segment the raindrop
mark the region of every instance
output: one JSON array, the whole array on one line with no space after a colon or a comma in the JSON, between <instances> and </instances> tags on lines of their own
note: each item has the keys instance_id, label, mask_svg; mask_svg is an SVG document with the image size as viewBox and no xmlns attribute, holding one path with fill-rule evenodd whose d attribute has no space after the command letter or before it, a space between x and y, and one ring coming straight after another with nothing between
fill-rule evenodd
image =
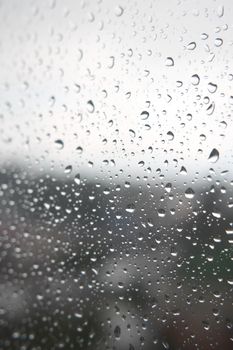
<instances>
[{"instance_id":1,"label":"raindrop","mask_svg":"<svg viewBox=\"0 0 233 350\"><path fill-rule=\"evenodd\" d=\"M169 67L174 66L174 61L172 57L167 57L165 63L166 66Z\"/></svg>"},{"instance_id":2,"label":"raindrop","mask_svg":"<svg viewBox=\"0 0 233 350\"><path fill-rule=\"evenodd\" d=\"M78 49L78 61L81 61L83 57L83 51L80 49Z\"/></svg>"},{"instance_id":3,"label":"raindrop","mask_svg":"<svg viewBox=\"0 0 233 350\"><path fill-rule=\"evenodd\" d=\"M90 100L87 102L87 106L88 112L93 113L95 109L95 108L94 104L92 100Z\"/></svg>"},{"instance_id":4,"label":"raindrop","mask_svg":"<svg viewBox=\"0 0 233 350\"><path fill-rule=\"evenodd\" d=\"M194 198L195 194L195 193L192 188L188 188L185 192L185 197L189 199L190 199Z\"/></svg>"},{"instance_id":5,"label":"raindrop","mask_svg":"<svg viewBox=\"0 0 233 350\"><path fill-rule=\"evenodd\" d=\"M142 167L145 165L145 162L143 161L139 161L138 164L141 168Z\"/></svg>"},{"instance_id":6,"label":"raindrop","mask_svg":"<svg viewBox=\"0 0 233 350\"><path fill-rule=\"evenodd\" d=\"M78 185L80 185L81 181L80 178L80 174L77 174L74 178L74 182Z\"/></svg>"},{"instance_id":7,"label":"raindrop","mask_svg":"<svg viewBox=\"0 0 233 350\"><path fill-rule=\"evenodd\" d=\"M114 67L115 61L115 57L114 56L110 56L109 61L108 68L111 69Z\"/></svg>"},{"instance_id":8,"label":"raindrop","mask_svg":"<svg viewBox=\"0 0 233 350\"><path fill-rule=\"evenodd\" d=\"M222 46L223 42L224 41L220 38L216 38L214 42L215 46L218 47Z\"/></svg>"},{"instance_id":9,"label":"raindrop","mask_svg":"<svg viewBox=\"0 0 233 350\"><path fill-rule=\"evenodd\" d=\"M223 17L224 13L224 7L225 6L222 5L218 6L217 11L218 18L219 17Z\"/></svg>"},{"instance_id":10,"label":"raindrop","mask_svg":"<svg viewBox=\"0 0 233 350\"><path fill-rule=\"evenodd\" d=\"M217 162L219 158L219 154L218 150L214 148L211 152L208 159L211 163L215 163Z\"/></svg>"},{"instance_id":11,"label":"raindrop","mask_svg":"<svg viewBox=\"0 0 233 350\"><path fill-rule=\"evenodd\" d=\"M215 211L211 213L213 214L212 215L216 218L221 218L221 213L216 211Z\"/></svg>"},{"instance_id":12,"label":"raindrop","mask_svg":"<svg viewBox=\"0 0 233 350\"><path fill-rule=\"evenodd\" d=\"M208 91L211 93L215 93L217 89L217 85L212 83L209 83L208 86Z\"/></svg>"},{"instance_id":13,"label":"raindrop","mask_svg":"<svg viewBox=\"0 0 233 350\"><path fill-rule=\"evenodd\" d=\"M197 74L193 74L195 75L192 75L191 79L191 83L195 86L199 84L200 82L200 78Z\"/></svg>"},{"instance_id":14,"label":"raindrop","mask_svg":"<svg viewBox=\"0 0 233 350\"><path fill-rule=\"evenodd\" d=\"M64 142L60 139L59 139L55 141L56 147L56 148L60 150L64 148Z\"/></svg>"},{"instance_id":15,"label":"raindrop","mask_svg":"<svg viewBox=\"0 0 233 350\"><path fill-rule=\"evenodd\" d=\"M133 204L128 204L126 208L126 212L130 213L134 213L135 211L135 205Z\"/></svg>"},{"instance_id":16,"label":"raindrop","mask_svg":"<svg viewBox=\"0 0 233 350\"><path fill-rule=\"evenodd\" d=\"M165 189L167 193L170 193L172 188L172 184L171 183L167 183L165 186Z\"/></svg>"},{"instance_id":17,"label":"raindrop","mask_svg":"<svg viewBox=\"0 0 233 350\"><path fill-rule=\"evenodd\" d=\"M129 131L130 137L134 138L136 135L135 131L131 129L129 129Z\"/></svg>"},{"instance_id":18,"label":"raindrop","mask_svg":"<svg viewBox=\"0 0 233 350\"><path fill-rule=\"evenodd\" d=\"M174 134L170 131L167 132L168 140L171 141L174 139Z\"/></svg>"},{"instance_id":19,"label":"raindrop","mask_svg":"<svg viewBox=\"0 0 233 350\"><path fill-rule=\"evenodd\" d=\"M180 170L180 174L185 175L187 175L187 171L185 167L183 165Z\"/></svg>"},{"instance_id":20,"label":"raindrop","mask_svg":"<svg viewBox=\"0 0 233 350\"><path fill-rule=\"evenodd\" d=\"M206 40L208 38L208 34L206 33L202 33L201 35L201 39L204 40Z\"/></svg>"},{"instance_id":21,"label":"raindrop","mask_svg":"<svg viewBox=\"0 0 233 350\"><path fill-rule=\"evenodd\" d=\"M141 114L141 119L143 120L147 120L149 117L149 112L145 111L142 111Z\"/></svg>"},{"instance_id":22,"label":"raindrop","mask_svg":"<svg viewBox=\"0 0 233 350\"><path fill-rule=\"evenodd\" d=\"M66 174L70 174L72 171L72 165L68 165L68 167L67 165L64 171Z\"/></svg>"},{"instance_id":23,"label":"raindrop","mask_svg":"<svg viewBox=\"0 0 233 350\"><path fill-rule=\"evenodd\" d=\"M195 42L191 42L187 45L187 49L190 50L194 50L196 47L196 43Z\"/></svg>"},{"instance_id":24,"label":"raindrop","mask_svg":"<svg viewBox=\"0 0 233 350\"><path fill-rule=\"evenodd\" d=\"M213 101L208 107L206 110L207 114L208 115L212 115L214 112L215 108L215 104Z\"/></svg>"},{"instance_id":25,"label":"raindrop","mask_svg":"<svg viewBox=\"0 0 233 350\"><path fill-rule=\"evenodd\" d=\"M164 216L165 218L166 213L164 209L158 209L157 213L158 211L158 216L163 218Z\"/></svg>"},{"instance_id":26,"label":"raindrop","mask_svg":"<svg viewBox=\"0 0 233 350\"><path fill-rule=\"evenodd\" d=\"M122 16L123 12L124 14L124 10L121 6L117 6L115 9L115 15L118 17Z\"/></svg>"}]
</instances>

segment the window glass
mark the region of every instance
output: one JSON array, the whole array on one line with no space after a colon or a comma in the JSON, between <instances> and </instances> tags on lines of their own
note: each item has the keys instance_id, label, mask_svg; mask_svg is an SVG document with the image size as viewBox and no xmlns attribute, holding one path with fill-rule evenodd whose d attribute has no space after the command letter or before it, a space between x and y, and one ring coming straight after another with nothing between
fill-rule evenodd
<instances>
[{"instance_id":1,"label":"window glass","mask_svg":"<svg viewBox=\"0 0 233 350\"><path fill-rule=\"evenodd\" d=\"M117 1L113 0L1 0L0 5L0 284L0 349L35 350L79 349L102 350L172 349L229 350L233 348L232 308L233 276L232 270L233 248L233 117L233 52L232 1L196 0Z\"/></svg>"}]
</instances>

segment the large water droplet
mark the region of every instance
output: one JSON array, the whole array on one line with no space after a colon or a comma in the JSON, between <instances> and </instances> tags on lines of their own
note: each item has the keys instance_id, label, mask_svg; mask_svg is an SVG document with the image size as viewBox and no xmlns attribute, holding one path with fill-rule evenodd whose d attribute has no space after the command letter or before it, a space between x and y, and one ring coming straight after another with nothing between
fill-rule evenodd
<instances>
[{"instance_id":1,"label":"large water droplet","mask_svg":"<svg viewBox=\"0 0 233 350\"><path fill-rule=\"evenodd\" d=\"M195 86L199 84L200 82L200 78L197 74L193 74L195 75L192 75L191 79L191 83Z\"/></svg>"},{"instance_id":2,"label":"large water droplet","mask_svg":"<svg viewBox=\"0 0 233 350\"><path fill-rule=\"evenodd\" d=\"M218 47L222 46L223 42L223 39L219 38L216 38L214 42L215 46Z\"/></svg>"},{"instance_id":3,"label":"large water droplet","mask_svg":"<svg viewBox=\"0 0 233 350\"><path fill-rule=\"evenodd\" d=\"M196 47L196 43L195 42L191 42L187 45L187 49L190 50L194 50Z\"/></svg>"},{"instance_id":4,"label":"large water droplet","mask_svg":"<svg viewBox=\"0 0 233 350\"><path fill-rule=\"evenodd\" d=\"M60 139L59 139L55 141L56 147L56 148L60 150L64 148L64 142Z\"/></svg>"},{"instance_id":5,"label":"large water droplet","mask_svg":"<svg viewBox=\"0 0 233 350\"><path fill-rule=\"evenodd\" d=\"M219 158L219 154L218 150L214 148L211 152L208 159L211 163L215 163L217 162Z\"/></svg>"},{"instance_id":6,"label":"large water droplet","mask_svg":"<svg viewBox=\"0 0 233 350\"><path fill-rule=\"evenodd\" d=\"M135 205L133 204L128 204L126 208L126 212L130 213L134 213L135 209Z\"/></svg>"},{"instance_id":7,"label":"large water droplet","mask_svg":"<svg viewBox=\"0 0 233 350\"><path fill-rule=\"evenodd\" d=\"M167 132L168 140L171 141L174 139L174 134L170 131Z\"/></svg>"},{"instance_id":8,"label":"large water droplet","mask_svg":"<svg viewBox=\"0 0 233 350\"><path fill-rule=\"evenodd\" d=\"M148 119L149 117L149 112L145 111L142 111L140 115L141 115L141 119L144 120Z\"/></svg>"},{"instance_id":9,"label":"large water droplet","mask_svg":"<svg viewBox=\"0 0 233 350\"><path fill-rule=\"evenodd\" d=\"M93 113L95 109L95 108L94 104L92 100L89 100L87 103L87 108L88 112Z\"/></svg>"},{"instance_id":10,"label":"large water droplet","mask_svg":"<svg viewBox=\"0 0 233 350\"><path fill-rule=\"evenodd\" d=\"M190 199L194 198L195 194L195 193L192 188L187 188L189 189L186 189L185 193L185 197L189 199Z\"/></svg>"},{"instance_id":11,"label":"large water droplet","mask_svg":"<svg viewBox=\"0 0 233 350\"><path fill-rule=\"evenodd\" d=\"M117 17L119 17L123 15L124 11L124 9L120 6L118 6L116 7L114 12Z\"/></svg>"},{"instance_id":12,"label":"large water droplet","mask_svg":"<svg viewBox=\"0 0 233 350\"><path fill-rule=\"evenodd\" d=\"M217 89L217 85L212 83L209 83L208 86L208 91L211 93L215 93Z\"/></svg>"},{"instance_id":13,"label":"large water droplet","mask_svg":"<svg viewBox=\"0 0 233 350\"><path fill-rule=\"evenodd\" d=\"M170 67L174 66L174 61L172 57L167 57L165 63L166 66L169 67Z\"/></svg>"},{"instance_id":14,"label":"large water droplet","mask_svg":"<svg viewBox=\"0 0 233 350\"><path fill-rule=\"evenodd\" d=\"M217 11L218 18L219 17L223 17L224 13L224 7L225 6L222 5L218 6Z\"/></svg>"}]
</instances>

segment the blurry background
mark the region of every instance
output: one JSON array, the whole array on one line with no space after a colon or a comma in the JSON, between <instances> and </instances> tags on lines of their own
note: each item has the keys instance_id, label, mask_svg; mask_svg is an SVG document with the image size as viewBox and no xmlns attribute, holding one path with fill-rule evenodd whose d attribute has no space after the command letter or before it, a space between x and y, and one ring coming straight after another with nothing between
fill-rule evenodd
<instances>
[{"instance_id":1,"label":"blurry background","mask_svg":"<svg viewBox=\"0 0 233 350\"><path fill-rule=\"evenodd\" d=\"M67 349L114 349L118 350L157 349L214 349L229 350L233 348L232 307L233 276L232 272L233 230L233 163L232 154L233 106L232 27L233 9L230 1L131 1L97 0L83 1L12 0L0 2L0 89L1 93L0 120L0 349L40 350Z\"/></svg>"}]
</instances>

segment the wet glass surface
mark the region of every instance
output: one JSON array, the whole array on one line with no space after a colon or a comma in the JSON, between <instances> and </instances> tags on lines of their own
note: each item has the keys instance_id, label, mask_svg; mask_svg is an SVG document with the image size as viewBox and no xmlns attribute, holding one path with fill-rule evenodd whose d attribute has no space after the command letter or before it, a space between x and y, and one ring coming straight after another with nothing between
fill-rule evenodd
<instances>
[{"instance_id":1,"label":"wet glass surface","mask_svg":"<svg viewBox=\"0 0 233 350\"><path fill-rule=\"evenodd\" d=\"M142 1L84 0L21 1L0 1L0 89L1 93L0 124L0 349L35 350L79 349L102 350L172 349L229 350L233 348L232 320L233 316L232 298L233 286L232 262L233 256L233 117L233 29L232 25L233 9L231 1Z\"/></svg>"}]
</instances>

